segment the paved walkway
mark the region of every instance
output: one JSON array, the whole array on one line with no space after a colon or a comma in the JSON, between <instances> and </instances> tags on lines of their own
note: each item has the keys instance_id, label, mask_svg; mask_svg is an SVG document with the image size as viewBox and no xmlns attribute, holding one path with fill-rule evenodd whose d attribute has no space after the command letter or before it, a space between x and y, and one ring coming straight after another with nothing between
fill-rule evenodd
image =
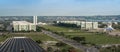
<instances>
[{"instance_id":1,"label":"paved walkway","mask_svg":"<svg viewBox=\"0 0 120 52\"><path fill-rule=\"evenodd\" d=\"M84 46L77 42L73 40L68 39L58 35L51 32L50 31L42 30L43 33L48 35L49 36L54 38L67 44L70 45L75 48L82 50L84 52L99 52L99 50L94 47L88 47Z\"/></svg>"},{"instance_id":2,"label":"paved walkway","mask_svg":"<svg viewBox=\"0 0 120 52\"><path fill-rule=\"evenodd\" d=\"M109 35L118 36L120 36L120 32L110 32Z\"/></svg>"}]
</instances>

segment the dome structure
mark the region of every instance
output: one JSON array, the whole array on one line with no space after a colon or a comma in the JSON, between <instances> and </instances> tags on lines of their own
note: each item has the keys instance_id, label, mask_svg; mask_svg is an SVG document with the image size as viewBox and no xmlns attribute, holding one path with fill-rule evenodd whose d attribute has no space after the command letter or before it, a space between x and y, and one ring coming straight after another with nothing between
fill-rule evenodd
<instances>
[{"instance_id":1,"label":"dome structure","mask_svg":"<svg viewBox=\"0 0 120 52\"><path fill-rule=\"evenodd\" d=\"M113 31L114 29L112 26L112 24L108 24L106 28L105 27L104 31L109 32Z\"/></svg>"}]
</instances>

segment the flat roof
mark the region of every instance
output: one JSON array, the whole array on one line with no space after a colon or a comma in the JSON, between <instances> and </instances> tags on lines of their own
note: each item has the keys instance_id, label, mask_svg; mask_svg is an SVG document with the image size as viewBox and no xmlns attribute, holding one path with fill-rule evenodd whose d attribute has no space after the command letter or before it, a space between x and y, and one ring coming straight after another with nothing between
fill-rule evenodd
<instances>
[{"instance_id":1,"label":"flat roof","mask_svg":"<svg viewBox=\"0 0 120 52\"><path fill-rule=\"evenodd\" d=\"M31 25L29 24L34 25L34 23L32 23L25 21L13 21L12 24L19 25Z\"/></svg>"},{"instance_id":2,"label":"flat roof","mask_svg":"<svg viewBox=\"0 0 120 52\"><path fill-rule=\"evenodd\" d=\"M0 52L45 52L44 49L39 46L40 45L36 43L36 42L29 38L25 37L12 37L14 38L10 38L5 41L1 46L0 44Z\"/></svg>"}]
</instances>

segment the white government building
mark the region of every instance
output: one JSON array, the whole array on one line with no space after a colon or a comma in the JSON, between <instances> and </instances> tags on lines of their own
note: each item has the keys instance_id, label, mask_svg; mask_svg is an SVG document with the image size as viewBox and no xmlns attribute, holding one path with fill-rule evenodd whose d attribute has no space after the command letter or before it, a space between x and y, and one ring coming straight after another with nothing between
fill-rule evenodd
<instances>
[{"instance_id":1,"label":"white government building","mask_svg":"<svg viewBox=\"0 0 120 52\"><path fill-rule=\"evenodd\" d=\"M37 16L34 16L33 19L33 23L32 23L25 21L14 21L12 22L13 30L14 31L36 31L37 20Z\"/></svg>"},{"instance_id":2,"label":"white government building","mask_svg":"<svg viewBox=\"0 0 120 52\"><path fill-rule=\"evenodd\" d=\"M66 23L75 24L82 27L80 28L82 29L98 29L98 22L93 22L81 21L57 21L57 23Z\"/></svg>"}]
</instances>

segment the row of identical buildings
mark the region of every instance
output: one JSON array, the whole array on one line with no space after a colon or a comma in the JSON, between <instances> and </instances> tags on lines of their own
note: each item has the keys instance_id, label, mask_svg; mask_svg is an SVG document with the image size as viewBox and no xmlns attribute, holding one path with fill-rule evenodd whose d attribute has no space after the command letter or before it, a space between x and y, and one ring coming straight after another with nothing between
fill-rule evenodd
<instances>
[{"instance_id":1,"label":"row of identical buildings","mask_svg":"<svg viewBox=\"0 0 120 52\"><path fill-rule=\"evenodd\" d=\"M66 23L75 24L81 27L81 29L98 29L98 22L89 22L82 20L84 21L80 20L82 21L57 21L57 23Z\"/></svg>"}]
</instances>

